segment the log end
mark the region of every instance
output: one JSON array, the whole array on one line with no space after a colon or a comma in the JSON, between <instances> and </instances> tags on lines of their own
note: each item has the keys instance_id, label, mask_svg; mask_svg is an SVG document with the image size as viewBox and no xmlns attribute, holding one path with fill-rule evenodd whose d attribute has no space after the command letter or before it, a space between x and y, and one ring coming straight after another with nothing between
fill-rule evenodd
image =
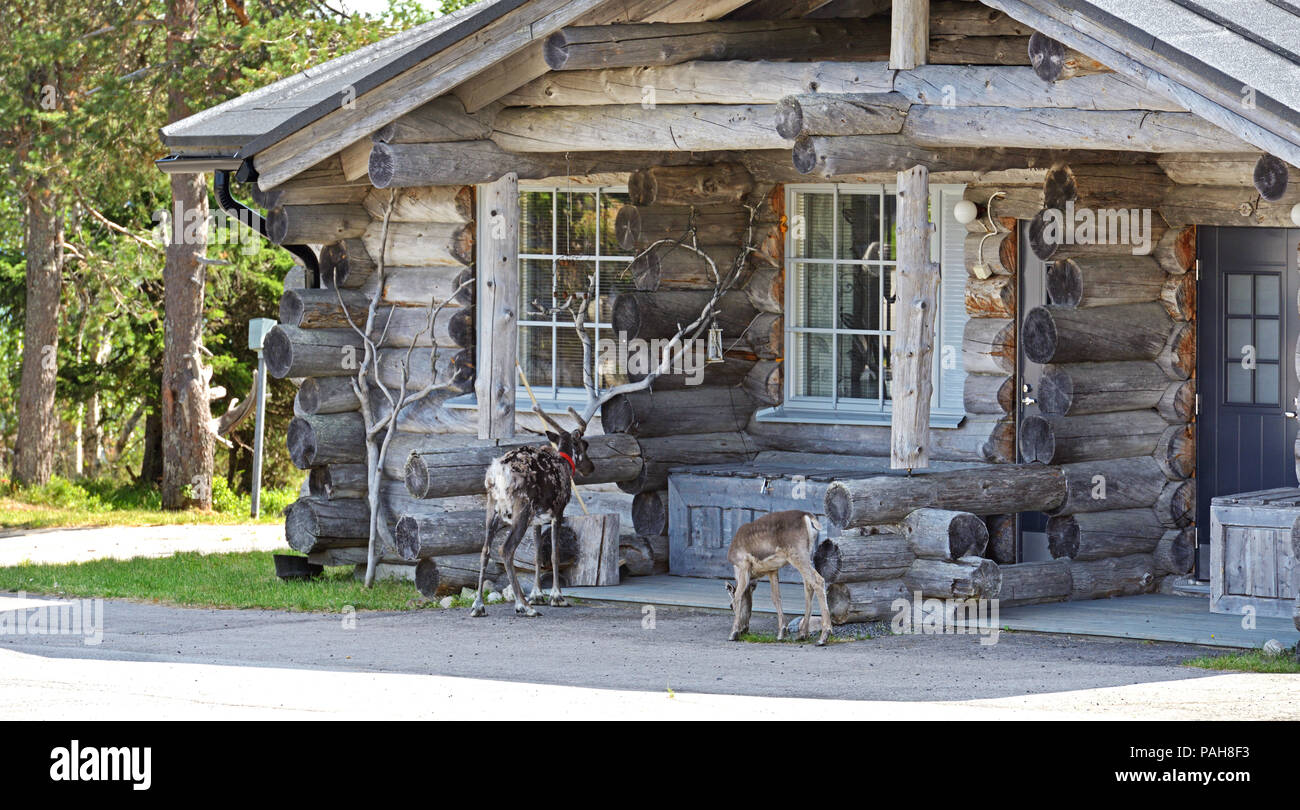
<instances>
[{"instance_id":1,"label":"log end","mask_svg":"<svg viewBox=\"0 0 1300 810\"><path fill-rule=\"evenodd\" d=\"M279 318L280 323L292 326L301 326L305 308L305 304L299 290L286 289L280 301Z\"/></svg>"},{"instance_id":2,"label":"log end","mask_svg":"<svg viewBox=\"0 0 1300 810\"><path fill-rule=\"evenodd\" d=\"M777 104L775 113L776 129L780 136L788 140L795 140L803 131L803 116L801 106L797 97L789 96L784 98Z\"/></svg>"},{"instance_id":3,"label":"log end","mask_svg":"<svg viewBox=\"0 0 1300 810\"><path fill-rule=\"evenodd\" d=\"M1023 322L1021 338L1026 356L1035 363L1045 364L1052 362L1057 347L1058 337L1055 323L1051 311L1044 307L1036 307L1027 314Z\"/></svg>"},{"instance_id":4,"label":"log end","mask_svg":"<svg viewBox=\"0 0 1300 810\"><path fill-rule=\"evenodd\" d=\"M415 583L417 591L424 597L431 600L437 598L440 581L440 575L436 561L430 558L421 561L417 564L415 574Z\"/></svg>"},{"instance_id":5,"label":"log end","mask_svg":"<svg viewBox=\"0 0 1300 810\"><path fill-rule=\"evenodd\" d=\"M404 468L404 480L410 494L416 498L429 498L431 480L428 466L418 453L413 452L408 458Z\"/></svg>"},{"instance_id":6,"label":"log end","mask_svg":"<svg viewBox=\"0 0 1300 810\"><path fill-rule=\"evenodd\" d=\"M1044 370L1040 378L1037 398L1039 408L1043 414L1055 416L1063 416L1068 413L1072 405L1074 395L1073 388L1073 379L1069 373L1057 368L1049 368Z\"/></svg>"},{"instance_id":7,"label":"log end","mask_svg":"<svg viewBox=\"0 0 1300 810\"><path fill-rule=\"evenodd\" d=\"M287 377L292 367L293 357L293 348L291 339L283 327L277 325L268 332L263 343L263 355L265 359L268 374L273 378L280 379Z\"/></svg>"},{"instance_id":8,"label":"log end","mask_svg":"<svg viewBox=\"0 0 1300 810\"><path fill-rule=\"evenodd\" d=\"M1050 464L1055 456L1055 438L1051 423L1039 415L1030 415L1021 420L1018 435L1019 450L1023 461Z\"/></svg>"},{"instance_id":9,"label":"log end","mask_svg":"<svg viewBox=\"0 0 1300 810\"><path fill-rule=\"evenodd\" d=\"M568 60L567 44L566 39L562 32L555 32L546 38L543 45L543 57L550 70L563 70Z\"/></svg>"},{"instance_id":10,"label":"log end","mask_svg":"<svg viewBox=\"0 0 1300 810\"><path fill-rule=\"evenodd\" d=\"M312 467L316 453L316 438L314 429L310 421L300 417L296 417L289 422L286 441L291 460L298 469L308 469Z\"/></svg>"},{"instance_id":11,"label":"log end","mask_svg":"<svg viewBox=\"0 0 1300 810\"><path fill-rule=\"evenodd\" d=\"M1077 307L1082 298L1083 290L1082 275L1077 265L1071 260L1053 262L1048 267L1046 278L1047 295L1051 304L1072 308Z\"/></svg>"},{"instance_id":12,"label":"log end","mask_svg":"<svg viewBox=\"0 0 1300 810\"><path fill-rule=\"evenodd\" d=\"M639 291L654 291L658 289L661 283L662 275L662 263L657 251L650 251L637 256L629 265L629 269L635 289Z\"/></svg>"},{"instance_id":13,"label":"log end","mask_svg":"<svg viewBox=\"0 0 1300 810\"><path fill-rule=\"evenodd\" d=\"M1030 222L1027 236L1031 250L1041 261L1048 261L1054 256L1059 247L1059 240L1051 238L1052 234L1048 234L1048 217L1056 218L1058 226L1061 220L1060 209L1052 208L1044 208L1037 213Z\"/></svg>"},{"instance_id":14,"label":"log end","mask_svg":"<svg viewBox=\"0 0 1300 810\"><path fill-rule=\"evenodd\" d=\"M616 295L611 305L611 324L615 333L623 333L630 339L638 337L642 328L638 296L634 295Z\"/></svg>"},{"instance_id":15,"label":"log end","mask_svg":"<svg viewBox=\"0 0 1300 810\"><path fill-rule=\"evenodd\" d=\"M792 148L792 159L794 167L799 174L806 175L813 174L817 168L818 160L815 144L811 137L804 135L797 138Z\"/></svg>"},{"instance_id":16,"label":"log end","mask_svg":"<svg viewBox=\"0 0 1300 810\"><path fill-rule=\"evenodd\" d=\"M983 556L987 548L989 540L988 527L982 518L970 513L962 513L954 518L949 525L949 546L954 558L969 556Z\"/></svg>"},{"instance_id":17,"label":"log end","mask_svg":"<svg viewBox=\"0 0 1300 810\"><path fill-rule=\"evenodd\" d=\"M372 146L368 163L368 176L372 184L377 188L388 188L394 179L395 169L395 163L391 147L385 143L377 143Z\"/></svg>"},{"instance_id":18,"label":"log end","mask_svg":"<svg viewBox=\"0 0 1300 810\"><path fill-rule=\"evenodd\" d=\"M821 575L826 582L834 582L839 576L842 564L841 553L838 545L830 539L822 541L817 547L813 556L814 569Z\"/></svg>"},{"instance_id":19,"label":"log end","mask_svg":"<svg viewBox=\"0 0 1300 810\"><path fill-rule=\"evenodd\" d=\"M840 482L834 482L828 486L824 500L825 511L828 519L837 528L848 528L852 513L852 501L849 488Z\"/></svg>"},{"instance_id":20,"label":"log end","mask_svg":"<svg viewBox=\"0 0 1300 810\"><path fill-rule=\"evenodd\" d=\"M1078 523L1075 517L1071 515L1060 515L1049 518L1047 526L1047 534L1050 553L1054 559L1066 558L1071 559L1075 558L1079 552L1080 534Z\"/></svg>"},{"instance_id":21,"label":"log end","mask_svg":"<svg viewBox=\"0 0 1300 810\"><path fill-rule=\"evenodd\" d=\"M1035 74L1044 81L1050 83L1055 82L1063 73L1065 66L1065 49L1061 43L1039 32L1035 32L1030 38L1028 44L1028 55Z\"/></svg>"},{"instance_id":22,"label":"log end","mask_svg":"<svg viewBox=\"0 0 1300 810\"><path fill-rule=\"evenodd\" d=\"M268 211L265 220L267 238L273 243L279 245L284 243L288 233L288 218L284 206L278 206Z\"/></svg>"},{"instance_id":23,"label":"log end","mask_svg":"<svg viewBox=\"0 0 1300 810\"><path fill-rule=\"evenodd\" d=\"M635 433L636 424L635 411L629 397L625 395L620 395L604 402L601 408L601 418L604 429L607 433Z\"/></svg>"},{"instance_id":24,"label":"log end","mask_svg":"<svg viewBox=\"0 0 1300 810\"><path fill-rule=\"evenodd\" d=\"M319 534L320 528L314 512L306 501L300 499L289 506L285 513L285 535L288 545L294 550L306 553L314 550L315 539Z\"/></svg>"},{"instance_id":25,"label":"log end","mask_svg":"<svg viewBox=\"0 0 1300 810\"><path fill-rule=\"evenodd\" d=\"M658 195L657 181L653 173L645 170L638 170L630 175L628 181L628 194L630 202L634 205L639 206L650 205L654 203Z\"/></svg>"},{"instance_id":26,"label":"log end","mask_svg":"<svg viewBox=\"0 0 1300 810\"><path fill-rule=\"evenodd\" d=\"M615 220L615 233L620 247L625 250L636 250L641 238L640 212L636 205L624 205L619 208Z\"/></svg>"},{"instance_id":27,"label":"log end","mask_svg":"<svg viewBox=\"0 0 1300 810\"><path fill-rule=\"evenodd\" d=\"M393 534L395 546L398 556L405 560L414 560L418 559L420 548L419 522L414 516L406 515L399 518L394 528Z\"/></svg>"},{"instance_id":28,"label":"log end","mask_svg":"<svg viewBox=\"0 0 1300 810\"><path fill-rule=\"evenodd\" d=\"M1287 165L1281 159L1269 154L1264 154L1258 160L1253 172L1253 185L1265 201L1274 202L1281 200L1287 191L1289 176Z\"/></svg>"}]
</instances>

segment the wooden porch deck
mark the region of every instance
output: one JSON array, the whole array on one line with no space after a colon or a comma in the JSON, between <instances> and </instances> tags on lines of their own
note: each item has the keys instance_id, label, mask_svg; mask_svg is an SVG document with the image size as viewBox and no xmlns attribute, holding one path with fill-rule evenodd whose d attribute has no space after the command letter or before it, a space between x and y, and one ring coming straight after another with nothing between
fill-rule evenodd
<instances>
[{"instance_id":1,"label":"wooden porch deck","mask_svg":"<svg viewBox=\"0 0 1300 810\"><path fill-rule=\"evenodd\" d=\"M1257 617L1255 630L1242 629L1240 616L1210 613L1208 597L1150 594L1137 596L1003 608L1000 612L999 625L1013 630L1154 640L1233 648L1257 648L1273 637L1287 645L1296 644L1300 636L1290 619ZM730 611L729 603L722 579L664 575L632 578L617 587L577 587L565 592L584 600L684 607ZM799 583L782 583L782 603L787 617L803 613L803 589ZM754 613L773 615L770 586L763 582L754 592ZM764 623L759 617L756 626Z\"/></svg>"}]
</instances>

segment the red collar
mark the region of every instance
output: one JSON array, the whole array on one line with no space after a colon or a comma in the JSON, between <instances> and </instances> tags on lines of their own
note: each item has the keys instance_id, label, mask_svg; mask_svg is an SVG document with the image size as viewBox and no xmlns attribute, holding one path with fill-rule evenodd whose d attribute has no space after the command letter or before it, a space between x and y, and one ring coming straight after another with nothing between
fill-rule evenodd
<instances>
[{"instance_id":1,"label":"red collar","mask_svg":"<svg viewBox=\"0 0 1300 810\"><path fill-rule=\"evenodd\" d=\"M576 467L575 463L571 457L567 454L561 451L557 451L562 458L567 461L571 469L571 474L576 478Z\"/></svg>"}]
</instances>

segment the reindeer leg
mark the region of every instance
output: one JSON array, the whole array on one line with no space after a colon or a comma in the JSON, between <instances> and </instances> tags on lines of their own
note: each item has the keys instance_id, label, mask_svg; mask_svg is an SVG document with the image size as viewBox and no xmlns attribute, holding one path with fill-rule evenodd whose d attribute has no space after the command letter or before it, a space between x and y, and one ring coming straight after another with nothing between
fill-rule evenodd
<instances>
[{"instance_id":1,"label":"reindeer leg","mask_svg":"<svg viewBox=\"0 0 1300 810\"><path fill-rule=\"evenodd\" d=\"M510 579L515 600L515 614L531 617L541 615L525 602L514 562L514 555L519 542L531 523L532 515L528 510L524 509L516 512L515 522L503 546L502 553L502 559Z\"/></svg>"},{"instance_id":2,"label":"reindeer leg","mask_svg":"<svg viewBox=\"0 0 1300 810\"><path fill-rule=\"evenodd\" d=\"M527 598L528 605L539 605L544 603L545 599L540 585L542 561L541 557L542 537L542 526L534 523L534 572L532 585ZM552 547L554 547L555 536L552 531Z\"/></svg>"},{"instance_id":3,"label":"reindeer leg","mask_svg":"<svg viewBox=\"0 0 1300 810\"><path fill-rule=\"evenodd\" d=\"M729 637L729 641L737 641L742 633L748 631L749 612L747 602L750 591L749 586L750 577L747 567L735 566L736 585L732 593L732 604L734 616L732 629Z\"/></svg>"},{"instance_id":4,"label":"reindeer leg","mask_svg":"<svg viewBox=\"0 0 1300 810\"><path fill-rule=\"evenodd\" d=\"M569 604L561 592L559 583L560 579L558 560L559 530L561 526L562 518L555 518L552 522L551 566L552 576L552 585L549 596L549 605L559 607L568 607Z\"/></svg>"},{"instance_id":5,"label":"reindeer leg","mask_svg":"<svg viewBox=\"0 0 1300 810\"><path fill-rule=\"evenodd\" d=\"M485 536L480 559L480 568L478 580L478 586L473 604L469 616L474 617L481 617L486 615L486 609L483 597L483 590L486 564L489 558L491 541L497 527L495 510L490 495L486 505Z\"/></svg>"},{"instance_id":6,"label":"reindeer leg","mask_svg":"<svg viewBox=\"0 0 1300 810\"><path fill-rule=\"evenodd\" d=\"M799 640L804 640L808 637L811 613L814 595L811 583L804 579L804 588L805 610L800 623L797 638Z\"/></svg>"},{"instance_id":7,"label":"reindeer leg","mask_svg":"<svg viewBox=\"0 0 1300 810\"><path fill-rule=\"evenodd\" d=\"M786 631L777 571L769 575L773 599L777 614L777 630L776 637L778 641L784 640L786 635Z\"/></svg>"},{"instance_id":8,"label":"reindeer leg","mask_svg":"<svg viewBox=\"0 0 1300 810\"><path fill-rule=\"evenodd\" d=\"M824 646L830 633L831 627L830 615L827 603L825 579L816 571L809 558L805 556L801 559L791 560L803 578L806 585L810 583L818 598L821 611L822 626L817 646ZM810 600L806 607L806 611L810 611Z\"/></svg>"}]
</instances>

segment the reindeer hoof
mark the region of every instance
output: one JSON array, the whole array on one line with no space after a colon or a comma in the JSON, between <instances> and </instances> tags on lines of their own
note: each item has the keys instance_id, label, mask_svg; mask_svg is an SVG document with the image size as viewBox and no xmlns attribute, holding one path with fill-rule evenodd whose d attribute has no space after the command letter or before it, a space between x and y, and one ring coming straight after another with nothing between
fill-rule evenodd
<instances>
[{"instance_id":1,"label":"reindeer hoof","mask_svg":"<svg viewBox=\"0 0 1300 810\"><path fill-rule=\"evenodd\" d=\"M816 641L816 646L822 647L826 646L827 642L827 638L824 634Z\"/></svg>"},{"instance_id":2,"label":"reindeer hoof","mask_svg":"<svg viewBox=\"0 0 1300 810\"><path fill-rule=\"evenodd\" d=\"M516 605L515 610L516 614L525 617L537 617L542 615L530 606L526 605Z\"/></svg>"},{"instance_id":3,"label":"reindeer hoof","mask_svg":"<svg viewBox=\"0 0 1300 810\"><path fill-rule=\"evenodd\" d=\"M481 617L486 616L486 608L484 604L476 602L471 608L469 614L470 617Z\"/></svg>"},{"instance_id":4,"label":"reindeer hoof","mask_svg":"<svg viewBox=\"0 0 1300 810\"><path fill-rule=\"evenodd\" d=\"M559 594L552 594L549 598L549 605L553 607L570 607L570 603L568 603L564 596Z\"/></svg>"},{"instance_id":5,"label":"reindeer hoof","mask_svg":"<svg viewBox=\"0 0 1300 810\"><path fill-rule=\"evenodd\" d=\"M545 604L546 598L544 594L540 593L529 594L526 602L530 605L540 605Z\"/></svg>"},{"instance_id":6,"label":"reindeer hoof","mask_svg":"<svg viewBox=\"0 0 1300 810\"><path fill-rule=\"evenodd\" d=\"M738 641L740 637L740 631L732 631L727 639L730 641Z\"/></svg>"}]
</instances>

